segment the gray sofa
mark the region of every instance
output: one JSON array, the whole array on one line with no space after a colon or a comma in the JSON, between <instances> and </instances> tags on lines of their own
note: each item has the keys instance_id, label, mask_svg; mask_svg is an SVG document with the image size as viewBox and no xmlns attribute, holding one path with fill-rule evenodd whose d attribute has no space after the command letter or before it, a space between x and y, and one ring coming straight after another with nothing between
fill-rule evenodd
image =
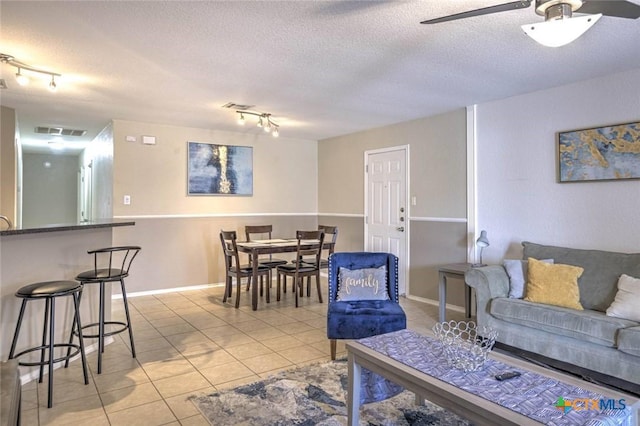
<instances>
[{"instance_id":1,"label":"gray sofa","mask_svg":"<svg viewBox=\"0 0 640 426\"><path fill-rule=\"evenodd\" d=\"M592 250L573 249L523 242L523 259L553 259L556 264L567 264L583 267L584 271L578 282L583 311L525 301L524 299L509 298L509 278L503 266L489 266L471 269L465 276L465 282L476 290L478 324L492 327L498 330L498 341L505 347L526 356L531 356L549 364L594 380L607 383L640 394L640 323L625 319L607 316L605 312L616 296L618 279L623 273L640 279L640 254L629 254Z\"/></svg>"}]
</instances>

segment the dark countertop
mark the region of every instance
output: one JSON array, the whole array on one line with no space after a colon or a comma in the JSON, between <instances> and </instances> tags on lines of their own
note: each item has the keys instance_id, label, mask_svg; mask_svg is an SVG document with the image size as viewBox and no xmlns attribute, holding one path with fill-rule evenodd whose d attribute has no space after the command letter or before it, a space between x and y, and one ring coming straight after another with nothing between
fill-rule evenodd
<instances>
[{"instance_id":1,"label":"dark countertop","mask_svg":"<svg viewBox=\"0 0 640 426\"><path fill-rule=\"evenodd\" d=\"M124 226L131 226L135 225L135 221L111 220L101 220L82 223L68 224L57 224L43 225L38 227L26 228L13 228L0 231L0 236L19 235L41 233L64 231L82 230L87 229L108 228Z\"/></svg>"}]
</instances>

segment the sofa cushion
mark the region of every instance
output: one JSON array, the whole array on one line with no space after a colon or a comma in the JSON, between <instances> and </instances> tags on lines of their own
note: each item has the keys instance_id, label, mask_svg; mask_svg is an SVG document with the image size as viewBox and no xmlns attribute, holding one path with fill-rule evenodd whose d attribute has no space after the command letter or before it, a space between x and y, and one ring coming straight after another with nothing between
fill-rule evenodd
<instances>
[{"instance_id":1,"label":"sofa cushion","mask_svg":"<svg viewBox=\"0 0 640 426\"><path fill-rule=\"evenodd\" d=\"M611 304L614 299L617 289L616 285L619 277L622 273L635 277L640 277L640 253L629 254L595 250L585 250L542 245L529 242L523 242L524 252L524 259L531 257L538 259L554 258L555 263L567 264L582 267L584 271L578 282L580 289L580 303L586 309L594 309L604 312Z\"/></svg>"},{"instance_id":2,"label":"sofa cushion","mask_svg":"<svg viewBox=\"0 0 640 426\"><path fill-rule=\"evenodd\" d=\"M510 259L504 259L503 264L509 278L509 297L514 298L523 298L528 275L528 260ZM548 263L554 263L553 259L544 259L541 261Z\"/></svg>"},{"instance_id":3,"label":"sofa cushion","mask_svg":"<svg viewBox=\"0 0 640 426\"><path fill-rule=\"evenodd\" d=\"M559 264L548 264L529 257L529 269L525 297L526 301L541 303L575 309L580 310L584 310L580 303L580 295L577 281L583 271L583 268L569 265Z\"/></svg>"},{"instance_id":4,"label":"sofa cushion","mask_svg":"<svg viewBox=\"0 0 640 426\"><path fill-rule=\"evenodd\" d=\"M490 313L495 317L509 322L550 332L555 334L590 342L609 347L616 347L617 334L620 329L636 326L636 322L619 318L609 317L602 312L591 310L585 310L581 311L560 307L529 302L521 299L503 298L496 298L491 301Z\"/></svg>"},{"instance_id":5,"label":"sofa cushion","mask_svg":"<svg viewBox=\"0 0 640 426\"><path fill-rule=\"evenodd\" d=\"M618 337L618 349L623 352L640 357L640 326L633 327L627 328L620 330Z\"/></svg>"},{"instance_id":6,"label":"sofa cushion","mask_svg":"<svg viewBox=\"0 0 640 426\"><path fill-rule=\"evenodd\" d=\"M610 316L628 319L640 322L640 279L631 277L623 273L618 280L618 290L616 294L614 302L606 309L606 314Z\"/></svg>"}]
</instances>

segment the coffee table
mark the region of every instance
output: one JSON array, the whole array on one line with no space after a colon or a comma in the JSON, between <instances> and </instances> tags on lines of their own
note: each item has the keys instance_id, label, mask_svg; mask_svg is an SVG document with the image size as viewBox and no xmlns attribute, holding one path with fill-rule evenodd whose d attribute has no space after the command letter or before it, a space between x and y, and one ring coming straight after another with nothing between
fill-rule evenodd
<instances>
[{"instance_id":1,"label":"coffee table","mask_svg":"<svg viewBox=\"0 0 640 426\"><path fill-rule=\"evenodd\" d=\"M478 372L466 373L448 366L439 342L432 337L408 330L402 330L347 343L349 385L347 394L348 424L354 426L358 425L359 419L361 370L365 368L415 393L417 404L423 404L424 398L467 419L477 425L506 425L521 426L547 424L582 424L588 421L592 424L623 425L631 424L632 410L638 408L638 398L594 384L502 354L491 352L490 358ZM577 401L581 399L605 400L609 409L602 411L591 409L572 409L567 412L555 406L559 397L567 401ZM516 370L522 373L521 377L501 382L495 380L494 375L509 370ZM620 404L622 399L625 407Z\"/></svg>"}]
</instances>

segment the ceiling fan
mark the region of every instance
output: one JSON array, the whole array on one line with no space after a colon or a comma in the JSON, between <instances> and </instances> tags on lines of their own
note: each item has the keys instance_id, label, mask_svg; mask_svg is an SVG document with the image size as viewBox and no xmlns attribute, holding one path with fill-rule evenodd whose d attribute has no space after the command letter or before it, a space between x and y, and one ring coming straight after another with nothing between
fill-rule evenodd
<instances>
[{"instance_id":1,"label":"ceiling fan","mask_svg":"<svg viewBox=\"0 0 640 426\"><path fill-rule=\"evenodd\" d=\"M591 27L602 15L630 19L636 19L640 17L640 5L624 0L606 0L602 1L582 0L535 0L535 10L537 14L545 17L545 21L541 23L522 25L524 32L538 42L544 45L554 47L565 45L576 39ZM422 21L421 24L433 24L513 10L528 8L534 0L520 0L507 3L486 7ZM574 12L586 15L578 17L571 17Z\"/></svg>"}]
</instances>

